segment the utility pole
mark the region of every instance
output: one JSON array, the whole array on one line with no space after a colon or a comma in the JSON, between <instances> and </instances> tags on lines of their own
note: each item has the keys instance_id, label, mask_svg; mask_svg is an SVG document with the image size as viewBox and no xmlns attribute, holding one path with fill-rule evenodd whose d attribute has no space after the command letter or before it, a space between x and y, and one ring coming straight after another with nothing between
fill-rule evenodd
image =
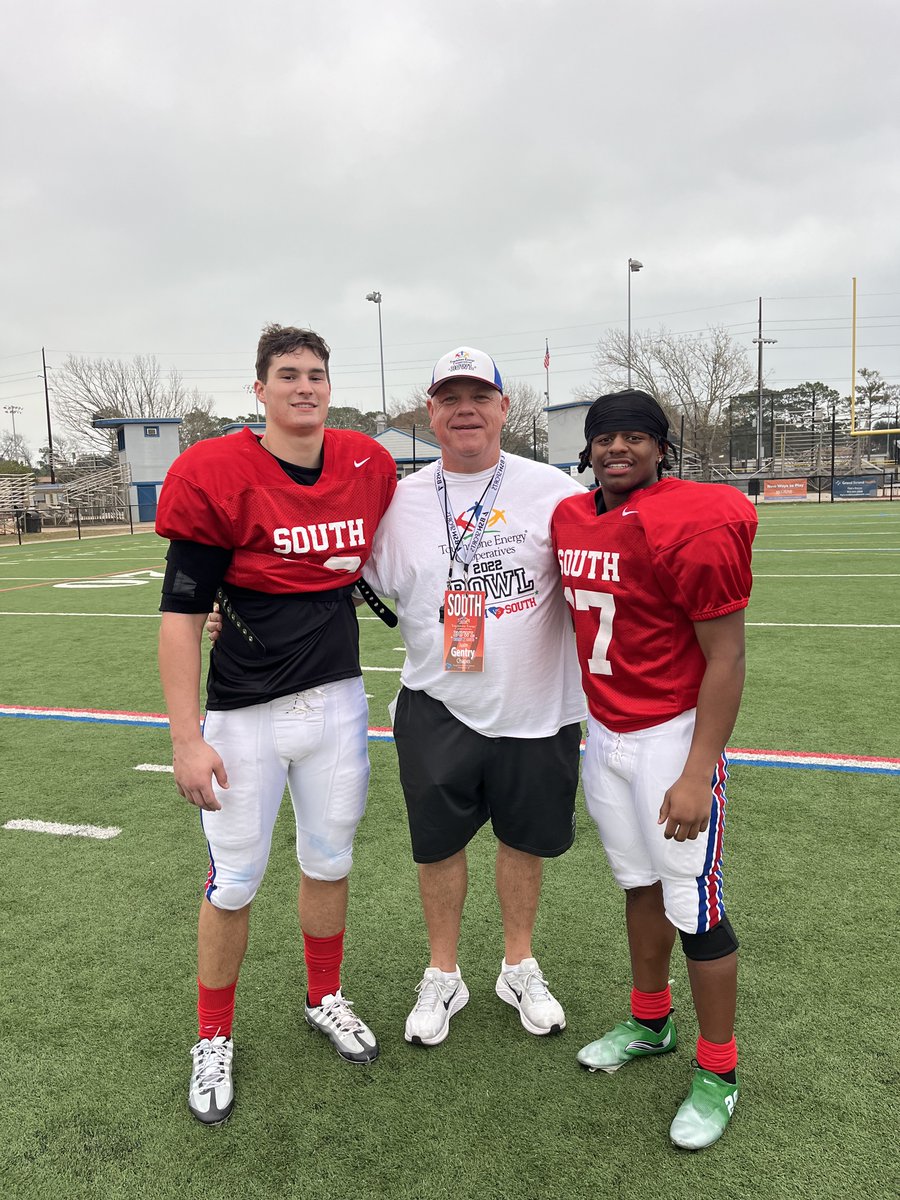
<instances>
[{"instance_id":1,"label":"utility pole","mask_svg":"<svg viewBox=\"0 0 900 1200\"><path fill-rule=\"evenodd\" d=\"M757 413L756 446L756 471L760 471L762 467L763 411L763 344L775 344L777 339L763 337L762 297L759 297L758 312L758 335L752 341L758 345ZM773 418L773 456L774 454L774 416Z\"/></svg>"},{"instance_id":2,"label":"utility pole","mask_svg":"<svg viewBox=\"0 0 900 1200\"><path fill-rule=\"evenodd\" d=\"M47 367L44 346L41 351L43 372L42 375L44 386L46 416L48 443L48 462L50 474L50 481L52 485L56 483L50 407L48 382L47 375Z\"/></svg>"}]
</instances>

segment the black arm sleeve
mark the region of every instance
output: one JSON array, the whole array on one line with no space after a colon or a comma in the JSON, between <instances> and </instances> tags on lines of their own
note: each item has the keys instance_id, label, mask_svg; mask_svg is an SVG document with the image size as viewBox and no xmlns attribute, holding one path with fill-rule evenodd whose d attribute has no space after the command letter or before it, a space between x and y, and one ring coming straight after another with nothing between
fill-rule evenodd
<instances>
[{"instance_id":1,"label":"black arm sleeve","mask_svg":"<svg viewBox=\"0 0 900 1200\"><path fill-rule=\"evenodd\" d=\"M232 557L232 550L184 540L174 540L170 543L166 558L167 564L162 589L160 611L195 614L211 612L217 590L224 578Z\"/></svg>"}]
</instances>

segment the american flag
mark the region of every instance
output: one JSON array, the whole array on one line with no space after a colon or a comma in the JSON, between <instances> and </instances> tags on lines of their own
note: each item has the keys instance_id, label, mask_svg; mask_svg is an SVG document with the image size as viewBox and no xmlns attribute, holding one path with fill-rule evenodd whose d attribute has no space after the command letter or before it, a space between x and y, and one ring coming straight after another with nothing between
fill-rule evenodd
<instances>
[{"instance_id":1,"label":"american flag","mask_svg":"<svg viewBox=\"0 0 900 1200\"><path fill-rule=\"evenodd\" d=\"M543 365L545 370L549 369L550 362L550 358L549 347L548 341L545 341L545 353Z\"/></svg>"}]
</instances>

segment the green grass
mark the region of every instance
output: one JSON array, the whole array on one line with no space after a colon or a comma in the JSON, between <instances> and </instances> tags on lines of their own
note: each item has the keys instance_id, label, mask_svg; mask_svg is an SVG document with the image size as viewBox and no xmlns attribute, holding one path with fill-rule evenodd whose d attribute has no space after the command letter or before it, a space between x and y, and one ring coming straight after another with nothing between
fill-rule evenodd
<instances>
[{"instance_id":1,"label":"green grass","mask_svg":"<svg viewBox=\"0 0 900 1200\"><path fill-rule=\"evenodd\" d=\"M503 945L492 877L493 844L484 830L470 849L471 879L460 956L473 997L444 1046L425 1052L404 1044L401 1030L426 953L393 746L373 742L370 805L358 838L347 939L346 988L381 1037L382 1057L368 1069L344 1065L302 1019L303 974L294 913L296 877L290 809L280 814L267 879L254 908L250 950L239 987L236 1070L240 1106L224 1128L204 1131L186 1113L185 1094L194 1021L194 929L206 862L196 814L175 794L170 775L135 772L136 764L169 761L165 730L0 718L0 823L19 817L119 826L122 835L105 843L0 830L3 949L0 996L0 1193L16 1198L371 1197L419 1198L658 1197L879 1197L897 1194L896 1101L900 1077L896 1043L898 778L740 766L732 769L727 876L729 910L743 942L739 1026L744 1093L731 1129L716 1149L694 1157L669 1148L666 1128L685 1090L695 1028L682 962L673 971L681 1049L607 1077L580 1071L574 1052L623 1014L629 978L620 899L580 802L580 834L567 856L548 864L536 939L542 966L567 1009L568 1029L560 1038L531 1039L492 991ZM160 568L163 547L151 534L0 549L0 590L3 640L1 704L162 711L154 665L158 581L116 590L62 590L39 580ZM899 629L779 628L750 624L747 698L732 743L741 747L897 756ZM755 590L747 621L900 625L897 579L812 579L814 573L900 573L900 505L761 506ZM363 663L399 668L399 636L373 620L363 622ZM368 672L372 725L384 725L397 674ZM821 553L770 553L787 546ZM36 612L96 615L38 617Z\"/></svg>"}]
</instances>

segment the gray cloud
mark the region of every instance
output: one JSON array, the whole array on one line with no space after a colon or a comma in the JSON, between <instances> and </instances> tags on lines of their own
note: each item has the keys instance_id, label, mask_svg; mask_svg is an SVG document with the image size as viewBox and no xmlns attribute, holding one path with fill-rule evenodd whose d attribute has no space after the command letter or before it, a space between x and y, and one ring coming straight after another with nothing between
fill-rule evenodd
<instances>
[{"instance_id":1,"label":"gray cloud","mask_svg":"<svg viewBox=\"0 0 900 1200\"><path fill-rule=\"evenodd\" d=\"M550 337L554 400L591 378L591 347L607 324L624 322L628 256L647 264L632 281L634 324L689 329L724 322L750 343L760 294L779 342L766 353L774 385L812 376L849 386L850 276L860 276L860 361L900 382L900 317L885 319L900 311L900 84L894 64L900 21L895 2L760 2L751 9L709 0L592 3L534 0L366 3L346 0L316 7L267 0L256 5L163 2L144 9L87 1L8 7L0 103L0 259L0 405L19 395L21 429L35 448L43 437L39 347L57 364L68 353L154 353L215 396L223 414L246 408L256 335L265 320L310 322L333 342L337 402L380 408L376 313L363 297L373 286L382 290L388 393L403 396L447 346L467 340L493 350L506 372L542 386L543 337Z\"/></svg>"}]
</instances>

